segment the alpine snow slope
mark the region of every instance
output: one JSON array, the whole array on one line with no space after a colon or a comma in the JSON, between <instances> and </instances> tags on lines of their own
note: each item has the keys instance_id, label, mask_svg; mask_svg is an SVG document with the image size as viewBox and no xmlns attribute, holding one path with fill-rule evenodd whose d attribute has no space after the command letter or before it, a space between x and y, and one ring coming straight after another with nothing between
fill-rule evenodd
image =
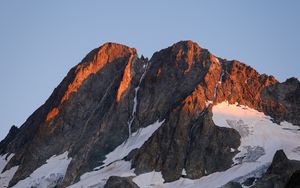
<instances>
[{"instance_id":1,"label":"alpine snow slope","mask_svg":"<svg viewBox=\"0 0 300 188\"><path fill-rule=\"evenodd\" d=\"M278 82L274 77L259 73L249 66L235 60L230 61L218 57L191 41L181 41L167 48L154 53L150 60L138 55L136 49L119 44L107 43L91 51L79 64L72 68L45 103L32 114L20 128L13 126L5 139L0 142L0 187L79 187L133 187L276 187L299 187L300 161L300 82L295 78L291 78L282 83Z\"/></svg>"}]
</instances>

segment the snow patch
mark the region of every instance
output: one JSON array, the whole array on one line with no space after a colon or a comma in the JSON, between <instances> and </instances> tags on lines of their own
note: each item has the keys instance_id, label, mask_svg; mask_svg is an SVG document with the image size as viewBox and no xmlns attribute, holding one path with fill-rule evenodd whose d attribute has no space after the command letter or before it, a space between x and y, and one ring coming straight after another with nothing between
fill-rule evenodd
<instances>
[{"instance_id":1,"label":"snow patch","mask_svg":"<svg viewBox=\"0 0 300 188\"><path fill-rule=\"evenodd\" d=\"M11 180L16 172L18 168L18 166L15 166L7 170L2 173L1 173L4 169L5 167L14 155L15 154L7 154L9 153L0 156L0 188L8 187L8 185Z\"/></svg>"},{"instance_id":2,"label":"snow patch","mask_svg":"<svg viewBox=\"0 0 300 188\"><path fill-rule=\"evenodd\" d=\"M8 187L9 183L18 169L19 166L15 166L11 168L0 174L0 186L1 188Z\"/></svg>"},{"instance_id":3,"label":"snow patch","mask_svg":"<svg viewBox=\"0 0 300 188\"><path fill-rule=\"evenodd\" d=\"M272 122L270 117L261 112L259 112L246 106L240 106L228 104L226 101L213 107L213 121L217 126L233 128L238 131L241 136L241 146L237 149L241 152L234 157L234 162L238 164L239 169L245 169L240 172L239 176L243 176L263 167L268 166L271 162L276 151L280 149L283 149L289 159L300 160L300 152L296 152L300 147L300 132L298 131L299 127L291 124L287 122L283 122L279 125ZM248 166L248 164L251 164L251 168L244 168L244 166ZM232 175L227 182L234 179Z\"/></svg>"},{"instance_id":4,"label":"snow patch","mask_svg":"<svg viewBox=\"0 0 300 188\"><path fill-rule=\"evenodd\" d=\"M58 183L62 181L64 177L67 170L68 166L71 161L72 158L68 158L68 152L66 152L62 154L57 156L55 155L46 161L46 164L43 165L34 171L30 176L25 179L18 182L14 187L15 188L29 188L33 187L40 188L51 188L55 187Z\"/></svg>"},{"instance_id":5,"label":"snow patch","mask_svg":"<svg viewBox=\"0 0 300 188\"><path fill-rule=\"evenodd\" d=\"M222 82L224 75L224 69L222 67L222 69L219 82L217 83L222 84Z\"/></svg>"},{"instance_id":6,"label":"snow patch","mask_svg":"<svg viewBox=\"0 0 300 188\"><path fill-rule=\"evenodd\" d=\"M7 154L9 153L2 155L0 157L0 173L1 173L7 164L14 155L15 154Z\"/></svg>"},{"instance_id":7,"label":"snow patch","mask_svg":"<svg viewBox=\"0 0 300 188\"><path fill-rule=\"evenodd\" d=\"M259 146L246 146L242 147L246 150L246 153L243 155L245 156L237 157L235 159L236 164L239 164L245 162L254 162L258 160L261 156L265 155L265 151L264 148L263 148Z\"/></svg>"},{"instance_id":8,"label":"snow patch","mask_svg":"<svg viewBox=\"0 0 300 188\"><path fill-rule=\"evenodd\" d=\"M113 151L106 155L103 166L97 167L93 171L86 173L80 177L80 181L75 184L71 185L70 188L95 187L102 188L110 176L122 176L120 177L136 176L133 169L131 169L131 162L123 160L122 159L128 155L132 150L139 148L146 142L159 127L163 124L164 120L160 122L158 120L152 124L151 124L144 128L140 129L134 133L125 141L120 145ZM139 181L141 177L137 176L137 181ZM146 176L141 176L144 177Z\"/></svg>"},{"instance_id":9,"label":"snow patch","mask_svg":"<svg viewBox=\"0 0 300 188\"><path fill-rule=\"evenodd\" d=\"M239 119L241 120L226 120L226 121L230 128L232 128L238 131L241 137L245 137L249 135L250 134L250 130L248 126L242 121L244 120Z\"/></svg>"},{"instance_id":10,"label":"snow patch","mask_svg":"<svg viewBox=\"0 0 300 188\"><path fill-rule=\"evenodd\" d=\"M153 187L157 187L154 185L162 185L164 182L164 180L162 176L161 172L157 172L153 171L151 172L142 174L133 178L133 182L137 184L139 187L144 188Z\"/></svg>"},{"instance_id":11,"label":"snow patch","mask_svg":"<svg viewBox=\"0 0 300 188\"><path fill-rule=\"evenodd\" d=\"M97 171L94 171L86 173L80 177L80 181L68 187L71 188L81 188L94 187L101 188L105 185L107 181L110 176L118 176L122 177L135 176L134 169L130 169L131 167L131 163L127 161L121 160L122 161L117 161Z\"/></svg>"},{"instance_id":12,"label":"snow patch","mask_svg":"<svg viewBox=\"0 0 300 188\"><path fill-rule=\"evenodd\" d=\"M125 157L133 150L141 147L152 135L163 123L164 121L159 122L158 119L156 122L144 128L142 128L132 134L129 138L116 148L110 153L106 155L106 159L103 161L104 163L101 167L105 166L115 161L123 159Z\"/></svg>"},{"instance_id":13,"label":"snow patch","mask_svg":"<svg viewBox=\"0 0 300 188\"><path fill-rule=\"evenodd\" d=\"M217 92L218 82L215 86L214 91L214 98L216 98L217 94Z\"/></svg>"},{"instance_id":14,"label":"snow patch","mask_svg":"<svg viewBox=\"0 0 300 188\"><path fill-rule=\"evenodd\" d=\"M254 178L258 178L262 177L262 176L267 170L271 164L272 163L268 163L266 164L261 166L253 171L252 171L249 173L243 176L238 177L231 181L243 183L245 181L249 178L254 177ZM241 186L246 187L248 186L244 186L243 185Z\"/></svg>"},{"instance_id":15,"label":"snow patch","mask_svg":"<svg viewBox=\"0 0 300 188\"><path fill-rule=\"evenodd\" d=\"M209 101L211 100L205 102L207 108L210 104L213 104L213 101Z\"/></svg>"},{"instance_id":16,"label":"snow patch","mask_svg":"<svg viewBox=\"0 0 300 188\"><path fill-rule=\"evenodd\" d=\"M300 155L300 146L296 147L292 150L292 152L297 153ZM300 144L300 143L299 142L299 144Z\"/></svg>"},{"instance_id":17,"label":"snow patch","mask_svg":"<svg viewBox=\"0 0 300 188\"><path fill-rule=\"evenodd\" d=\"M216 56L215 61L218 63L220 63L218 58Z\"/></svg>"},{"instance_id":18,"label":"snow patch","mask_svg":"<svg viewBox=\"0 0 300 188\"><path fill-rule=\"evenodd\" d=\"M136 114L137 104L138 104L137 97L140 86L141 83L144 78L148 68L148 64L146 65L147 64L143 65L144 70L145 69L139 81L139 83L137 87L135 89L134 103L132 112L131 117L131 118L128 123L129 137L131 136L131 130L132 124L135 118Z\"/></svg>"},{"instance_id":19,"label":"snow patch","mask_svg":"<svg viewBox=\"0 0 300 188\"><path fill-rule=\"evenodd\" d=\"M181 175L182 174L184 176L188 175L187 174L185 168L183 168L182 171Z\"/></svg>"}]
</instances>

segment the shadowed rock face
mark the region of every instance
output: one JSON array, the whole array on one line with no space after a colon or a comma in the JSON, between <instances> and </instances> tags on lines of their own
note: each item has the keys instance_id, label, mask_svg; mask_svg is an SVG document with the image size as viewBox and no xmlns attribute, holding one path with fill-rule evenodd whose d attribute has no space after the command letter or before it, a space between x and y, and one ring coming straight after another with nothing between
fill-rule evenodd
<instances>
[{"instance_id":1,"label":"shadowed rock face","mask_svg":"<svg viewBox=\"0 0 300 188\"><path fill-rule=\"evenodd\" d=\"M285 120L297 125L300 125L300 96L299 98L300 90L300 82L295 78L291 78L284 81L286 82L281 83L277 83L269 87L265 88L261 94L262 97L265 104L264 107L264 111L271 115L278 122Z\"/></svg>"},{"instance_id":2,"label":"shadowed rock face","mask_svg":"<svg viewBox=\"0 0 300 188\"><path fill-rule=\"evenodd\" d=\"M0 155L1 153L5 153L5 152L7 149L8 144L15 139L19 132L19 128L15 127L17 126L12 126L9 131L8 135L0 142Z\"/></svg>"},{"instance_id":3,"label":"shadowed rock face","mask_svg":"<svg viewBox=\"0 0 300 188\"><path fill-rule=\"evenodd\" d=\"M127 121L131 107L126 104L129 99L133 98L129 96L117 105L116 101L117 93L124 75L124 71L127 64L132 64L131 69L138 69L134 64L142 64L142 61L137 59L135 50L125 46L116 44L108 43L94 50L85 57L80 64L73 68L44 105L34 113L20 129L20 133L15 140L11 142L8 146L16 155L10 163L9 166L21 164L14 178L11 182L11 185L26 177L53 155L68 150L72 158L76 161L76 165L70 164L66 180L74 181L78 174L92 168L99 159L103 159L105 154L121 143L128 137L127 130ZM47 117L56 107L59 112L49 120ZM141 76L140 72L133 70L132 73L137 80ZM90 151L92 146L96 146L100 144L101 152L96 149ZM132 84L138 83L134 78ZM116 134L114 130L119 130ZM31 133L28 129L32 129ZM122 97L124 97L124 91Z\"/></svg>"},{"instance_id":4,"label":"shadowed rock face","mask_svg":"<svg viewBox=\"0 0 300 188\"><path fill-rule=\"evenodd\" d=\"M80 175L102 164L106 155L128 138L128 134L159 120L165 120L162 125L140 149L135 150L126 159L131 160L137 174L154 170L161 171L165 181L172 181L181 177L181 172L185 168L187 178L198 178L217 171L225 170L232 165L232 159L235 154L230 148L237 149L240 144L240 136L236 130L214 126L212 119L212 105L226 100L232 103L244 104L263 112L273 117L276 122L286 120L299 124L299 80L292 79L280 84L274 77L260 74L250 67L237 61L228 61L214 56L207 50L200 47L192 41L181 41L167 48L155 53L150 60L138 57L136 50L120 44L108 43L90 52L78 65L73 68L54 91L47 101L29 117L19 130L0 143L0 154L16 153L6 168L21 165L10 183L12 185L29 175L49 158L54 155L69 151L69 155L72 159L64 179L60 186L64 187L79 180Z\"/></svg>"},{"instance_id":5,"label":"shadowed rock face","mask_svg":"<svg viewBox=\"0 0 300 188\"><path fill-rule=\"evenodd\" d=\"M131 179L127 177L123 177L111 176L108 180L104 187L105 188L139 188Z\"/></svg>"},{"instance_id":6,"label":"shadowed rock face","mask_svg":"<svg viewBox=\"0 0 300 188\"><path fill-rule=\"evenodd\" d=\"M300 170L297 170L297 171L293 173L293 174L286 185L285 188L299 188L300 186Z\"/></svg>"},{"instance_id":7,"label":"shadowed rock face","mask_svg":"<svg viewBox=\"0 0 300 188\"><path fill-rule=\"evenodd\" d=\"M253 187L258 188L270 187L279 188L290 187L294 186L297 182L295 180L295 174L292 178L293 173L294 173L298 170L300 170L300 161L290 160L288 159L283 151L284 150L280 150L275 153L271 166L268 169L266 173L259 179ZM289 186L285 186L289 183L289 181L291 182Z\"/></svg>"},{"instance_id":8,"label":"shadowed rock face","mask_svg":"<svg viewBox=\"0 0 300 188\"><path fill-rule=\"evenodd\" d=\"M227 169L231 166L233 157L236 153L230 151L230 148L237 148L240 143L240 137L235 130L226 128L216 127L212 121L211 113L208 110L196 119L185 121L184 112L180 110L177 110L170 114L168 123L167 123L146 142L141 149L139 149L133 160L133 166L137 174L154 170L162 172L165 181L174 181L181 177L184 168L187 173L186 177L193 179L218 171L222 171Z\"/></svg>"}]
</instances>

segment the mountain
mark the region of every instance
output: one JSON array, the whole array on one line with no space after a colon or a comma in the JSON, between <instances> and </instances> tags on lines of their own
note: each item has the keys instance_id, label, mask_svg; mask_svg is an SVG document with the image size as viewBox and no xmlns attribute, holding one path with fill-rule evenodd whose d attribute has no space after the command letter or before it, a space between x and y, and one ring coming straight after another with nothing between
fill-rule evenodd
<instances>
[{"instance_id":1,"label":"mountain","mask_svg":"<svg viewBox=\"0 0 300 188\"><path fill-rule=\"evenodd\" d=\"M44 104L33 113L20 128L12 127L6 138L0 142L0 187L128 187L238 187L255 184L259 187L265 187L267 178L269 183L280 182L280 188L289 183L295 185L294 174L300 167L296 165L294 169L283 169L289 166L283 164L280 171L273 170L281 161L274 156L277 150L280 156L285 156L283 162L300 160L300 82L295 78L291 78L282 83L278 82L274 77L259 73L252 68L236 60L230 61L215 56L192 41L181 41L167 48L154 53L150 60L138 56L136 49L119 44L107 43L93 50L77 65L73 67ZM269 178L273 173L277 173L274 180Z\"/></svg>"}]
</instances>

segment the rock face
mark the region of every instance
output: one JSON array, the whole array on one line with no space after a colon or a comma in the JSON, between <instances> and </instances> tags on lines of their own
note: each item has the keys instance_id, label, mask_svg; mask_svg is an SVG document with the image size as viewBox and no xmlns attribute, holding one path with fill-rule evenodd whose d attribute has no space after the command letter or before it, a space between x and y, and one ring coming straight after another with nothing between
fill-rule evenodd
<instances>
[{"instance_id":1,"label":"rock face","mask_svg":"<svg viewBox=\"0 0 300 188\"><path fill-rule=\"evenodd\" d=\"M275 154L271 165L261 179L259 179L253 187L258 188L271 187L278 188L291 187L296 186L297 182L296 176L297 176L296 170L300 170L300 161L289 160L286 156L283 150L278 150ZM298 180L298 185L300 185L299 182ZM292 174L295 173L295 175ZM291 185L286 185L289 184Z\"/></svg>"},{"instance_id":2,"label":"rock face","mask_svg":"<svg viewBox=\"0 0 300 188\"><path fill-rule=\"evenodd\" d=\"M200 47L192 41L181 41L167 48L155 53L151 59L139 58L135 49L120 44L108 43L90 52L78 65L73 68L54 91L44 105L35 111L19 129L14 128L0 145L0 154L16 153L6 166L6 170L19 164L18 170L10 182L10 186L27 177L38 167L44 164L46 160L55 154L59 154L69 151L69 155L72 159L64 179L58 186L65 187L78 181L81 175L103 164L106 154L112 151L123 142L134 132L155 122L164 120L163 124L141 147L128 155L125 160L131 160L136 174L154 171L161 171L166 182L179 179L182 175L182 170L186 171L186 177L194 179L219 171L227 170L233 163L232 159L240 144L240 134L233 129L215 126L212 120L212 105L227 100L230 104L237 103L250 107L268 114L277 122L285 120L300 125L300 118L300 85L298 80L293 78L283 83L279 83L274 77L260 74L250 67L237 61L229 61L216 57L207 50ZM114 177L109 180L107 186L117 186L119 182L135 187L128 179Z\"/></svg>"},{"instance_id":3,"label":"rock face","mask_svg":"<svg viewBox=\"0 0 300 188\"><path fill-rule=\"evenodd\" d=\"M17 126L12 126L10 130L9 131L8 135L0 142L0 154L5 152L7 149L8 144L15 139L17 135L19 132L19 128L15 127Z\"/></svg>"},{"instance_id":4,"label":"rock face","mask_svg":"<svg viewBox=\"0 0 300 188\"><path fill-rule=\"evenodd\" d=\"M121 188L119 187L124 188L139 188L135 183L130 180L131 179L127 177L123 177L111 176L108 180L104 187L105 188Z\"/></svg>"},{"instance_id":5,"label":"rock face","mask_svg":"<svg viewBox=\"0 0 300 188\"><path fill-rule=\"evenodd\" d=\"M285 120L293 123L294 124L299 125L300 123L300 99L299 95L300 91L300 82L295 78L291 78L284 81L286 82L281 83L277 83L271 86L266 88L261 94L263 99L267 104L265 107L265 111L272 115L277 122Z\"/></svg>"},{"instance_id":6,"label":"rock face","mask_svg":"<svg viewBox=\"0 0 300 188\"><path fill-rule=\"evenodd\" d=\"M223 188L242 188L242 187L239 183L235 182L228 182L227 184L222 187Z\"/></svg>"},{"instance_id":7,"label":"rock face","mask_svg":"<svg viewBox=\"0 0 300 188\"><path fill-rule=\"evenodd\" d=\"M297 170L297 171L293 173L293 174L290 178L288 182L285 187L286 188L299 188L300 186L300 170Z\"/></svg>"}]
</instances>

